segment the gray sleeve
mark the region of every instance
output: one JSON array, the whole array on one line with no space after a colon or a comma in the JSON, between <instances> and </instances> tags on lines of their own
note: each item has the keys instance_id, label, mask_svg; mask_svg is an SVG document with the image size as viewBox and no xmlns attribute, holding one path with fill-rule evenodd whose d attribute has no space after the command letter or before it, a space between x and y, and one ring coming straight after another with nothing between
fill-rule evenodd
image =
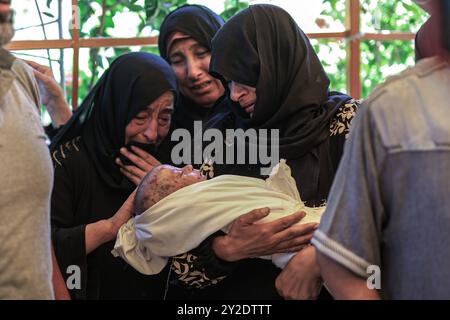
<instances>
[{"instance_id":1,"label":"gray sleeve","mask_svg":"<svg viewBox=\"0 0 450 320\"><path fill-rule=\"evenodd\" d=\"M33 101L38 109L40 105L40 96L37 82L34 75L33 70L30 66L20 59L16 59L13 65L12 70L16 75L18 80L22 87L23 91L27 93Z\"/></svg>"},{"instance_id":2,"label":"gray sleeve","mask_svg":"<svg viewBox=\"0 0 450 320\"><path fill-rule=\"evenodd\" d=\"M385 152L371 114L370 106L365 103L361 107L352 125L350 135L344 149L344 154L331 189L326 210L322 218L319 228L315 233L312 242L321 253L334 260L362 277L367 278L367 266L372 265L380 265L380 250L381 232L384 213L381 199L379 181L379 171L383 163Z\"/></svg>"}]
</instances>

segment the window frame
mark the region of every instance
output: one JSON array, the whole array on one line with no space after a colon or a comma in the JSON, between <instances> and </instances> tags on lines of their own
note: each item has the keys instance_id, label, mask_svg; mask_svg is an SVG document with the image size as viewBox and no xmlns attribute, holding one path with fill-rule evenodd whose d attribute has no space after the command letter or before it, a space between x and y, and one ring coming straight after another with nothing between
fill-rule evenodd
<instances>
[{"instance_id":1,"label":"window frame","mask_svg":"<svg viewBox=\"0 0 450 320\"><path fill-rule=\"evenodd\" d=\"M389 32L367 33L363 33L361 30L360 16L361 12L361 0L346 0L346 12L345 31L341 32L307 33L308 37L312 39L327 39L335 41L345 41L347 53L346 65L347 75L347 86L349 95L356 99L361 99L362 87L360 71L361 69L361 41L368 40L386 41L403 40L414 40L415 34L411 32L399 32L393 31ZM79 84L79 54L81 48L118 47L141 46L158 46L158 37L111 38L80 38L80 33L79 26L75 23L72 32L72 39L44 40L33 40L13 41L6 47L10 50L58 49L73 49L72 88L72 107L75 111L78 106ZM75 22L78 6L78 0L72 0L72 12Z\"/></svg>"}]
</instances>

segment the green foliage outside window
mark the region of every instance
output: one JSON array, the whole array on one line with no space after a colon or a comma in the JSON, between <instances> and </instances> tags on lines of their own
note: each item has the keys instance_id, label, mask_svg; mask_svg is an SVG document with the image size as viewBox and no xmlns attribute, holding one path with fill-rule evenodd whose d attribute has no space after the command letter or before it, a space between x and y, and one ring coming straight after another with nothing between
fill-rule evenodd
<instances>
[{"instance_id":1,"label":"green foliage outside window","mask_svg":"<svg viewBox=\"0 0 450 320\"><path fill-rule=\"evenodd\" d=\"M116 27L114 18L124 13L134 13L133 20L138 21L135 37L157 36L159 28L166 14L179 6L186 4L188 0L175 0L171 1L157 0L80 0L79 5L81 17L81 25L80 36L84 38L107 37L115 37ZM377 86L384 81L388 75L395 74L414 63L414 49L412 41L361 41L361 78L364 98ZM410 0L395 1L385 0L361 0L361 26L362 32L403 31L410 31L415 32L426 19L426 14ZM331 79L331 89L347 92L346 59L346 42L333 39L321 39L311 41ZM129 51L144 50L159 54L156 47L134 48L101 48L81 49L89 51L89 64L87 68L80 68L80 88L79 94L80 100L86 96L90 88L109 65L118 56ZM324 0L324 9L321 15L328 19L345 23L345 0ZM224 5L225 10L220 14L226 19L248 6L249 1L225 0ZM68 95L70 99L71 88L67 88ZM46 0L50 3L54 0Z\"/></svg>"},{"instance_id":2,"label":"green foliage outside window","mask_svg":"<svg viewBox=\"0 0 450 320\"><path fill-rule=\"evenodd\" d=\"M180 6L187 4L188 0L171 0L173 1L149 0L142 1L136 0L79 0L80 14L80 25L82 26L80 33L80 38L110 37L114 37L114 30L115 26L113 18L117 13L130 11L136 13L136 17L140 20L137 29L136 37L145 36L150 36L147 34L141 32L146 28L151 30L151 35L158 35L153 31L158 31L165 16L171 11ZM120 55L137 49L159 54L158 48L154 47L147 47L143 48L114 48L110 49L100 48L95 48L89 49L89 70L80 69L80 79L79 96L80 100L85 97L90 89L113 60ZM230 0L225 0L225 10L221 15L226 20L240 10L248 7L248 1ZM86 25L93 25L88 29L82 27ZM71 88L67 88L70 98ZM104 13L99 16L99 11ZM91 21L95 21L94 25Z\"/></svg>"},{"instance_id":3,"label":"green foliage outside window","mask_svg":"<svg viewBox=\"0 0 450 320\"><path fill-rule=\"evenodd\" d=\"M370 92L379 84L385 81L388 76L396 74L408 67L414 65L415 59L414 41L403 41L399 40L391 41L375 41L363 41L361 44L361 68L362 96L367 97ZM424 11L410 0L394 1L385 0L381 1L367 0L361 1L361 28L363 32L380 32L384 30L410 32L416 32L426 20L428 16Z\"/></svg>"},{"instance_id":4,"label":"green foliage outside window","mask_svg":"<svg viewBox=\"0 0 450 320\"><path fill-rule=\"evenodd\" d=\"M388 76L395 74L414 64L415 54L413 41L406 41L397 40L393 41L361 41L361 68L362 98L367 97L375 88L378 84L383 83ZM374 33L386 31L416 32L427 19L427 14L410 0L395 1L385 0L361 0L361 31ZM321 41L314 46L331 80L331 88L334 90L347 91L345 54L345 47L332 51L332 41ZM345 12L336 8L345 7L345 0L327 0L323 15L328 16L337 21L345 21ZM337 64L331 64L323 56L329 56L329 51L341 57Z\"/></svg>"}]
</instances>

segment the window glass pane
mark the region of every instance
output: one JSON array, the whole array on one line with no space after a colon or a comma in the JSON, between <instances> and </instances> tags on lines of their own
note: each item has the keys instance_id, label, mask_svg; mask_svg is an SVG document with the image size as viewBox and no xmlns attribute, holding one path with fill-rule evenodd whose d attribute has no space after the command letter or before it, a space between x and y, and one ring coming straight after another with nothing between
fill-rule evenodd
<instances>
[{"instance_id":1,"label":"window glass pane","mask_svg":"<svg viewBox=\"0 0 450 320\"><path fill-rule=\"evenodd\" d=\"M415 63L414 45L413 41L403 41L399 40L393 41L378 41L370 40L370 41L361 41L361 76L363 97L367 97L375 88L378 85L384 82L388 76L397 74Z\"/></svg>"},{"instance_id":2,"label":"window glass pane","mask_svg":"<svg viewBox=\"0 0 450 320\"><path fill-rule=\"evenodd\" d=\"M294 19L304 32L308 33L313 32L338 32L345 31L345 26L344 26L346 6L345 0L319 0L303 1L281 0L250 0L250 4L263 3L267 3L279 6L285 9Z\"/></svg>"},{"instance_id":3,"label":"window glass pane","mask_svg":"<svg viewBox=\"0 0 450 320\"><path fill-rule=\"evenodd\" d=\"M79 0L80 24L80 36L83 38L108 37L124 38L139 37L157 36L157 32L147 22L146 16L145 1L141 0L116 1L108 0ZM168 2L170 8L170 1L166 1Z\"/></svg>"},{"instance_id":4,"label":"window glass pane","mask_svg":"<svg viewBox=\"0 0 450 320\"><path fill-rule=\"evenodd\" d=\"M116 36L114 33L122 35L126 33L128 37L134 37L138 32L135 24L138 23L140 18L138 13L131 12L122 4L110 7L104 2L105 6L102 6L102 1L89 1L81 0L79 3L81 28L80 32L80 36L84 38ZM126 21L128 22L125 28L122 23Z\"/></svg>"},{"instance_id":5,"label":"window glass pane","mask_svg":"<svg viewBox=\"0 0 450 320\"><path fill-rule=\"evenodd\" d=\"M100 37L142 37L157 36L160 25L167 13L176 8L187 3L205 5L225 18L229 18L235 13L251 4L264 3L269 3L280 6L290 13L302 29L306 32L335 32L344 31L345 5L345 0L323 0L303 1L281 0L251 0L247 1L225 0L184 0L162 1L155 2L155 6L145 6L145 0L113 1L93 0L79 0L79 5L81 20L81 37L85 38Z\"/></svg>"},{"instance_id":6,"label":"window glass pane","mask_svg":"<svg viewBox=\"0 0 450 320\"><path fill-rule=\"evenodd\" d=\"M305 32L338 32L344 30L345 10L346 0L324 0L302 1L280 0L252 0L246 1L224 0L195 0L161 1L156 8L145 7L145 0L114 1L110 0L79 0L79 8L81 16L81 36L86 38L93 37L140 37L157 36L160 23L167 13L177 7L186 3L194 3L206 5L216 12L227 17L251 4L262 3L271 3L282 7L288 11ZM15 40L34 40L70 38L70 27L72 9L71 0L14 0L13 5L16 12L15 25L17 31ZM398 41L361 41L361 78L364 98L388 76L397 73L414 63L413 41ZM385 30L404 31L416 31L427 18L426 14L410 0L398 1L376 0L361 0L361 27L364 32L381 32ZM157 47L131 47L127 48L80 48L79 91L79 103L86 96L89 90L117 56L126 52L143 50L158 53ZM314 39L312 42L331 81L331 89L346 92L346 49L345 42L332 39ZM62 76L69 102L71 95L72 65L73 53L72 49L14 51L21 57L28 58L47 65L51 64L56 78L60 83ZM40 26L39 12L45 27ZM62 58L64 67L59 67Z\"/></svg>"},{"instance_id":7,"label":"window glass pane","mask_svg":"<svg viewBox=\"0 0 450 320\"><path fill-rule=\"evenodd\" d=\"M365 32L396 31L416 32L427 18L428 14L418 6L410 0L395 1L389 0L361 0L361 29Z\"/></svg>"},{"instance_id":8,"label":"window glass pane","mask_svg":"<svg viewBox=\"0 0 450 320\"><path fill-rule=\"evenodd\" d=\"M73 54L72 49L51 49L49 50L15 50L11 52L18 58L33 61L46 66L51 66L55 79L65 91L66 100L70 102L72 94L71 88L72 86L72 76ZM41 119L44 125L50 124L50 118L43 105L41 108Z\"/></svg>"},{"instance_id":9,"label":"window glass pane","mask_svg":"<svg viewBox=\"0 0 450 320\"><path fill-rule=\"evenodd\" d=\"M70 38L69 26L71 21L72 9L71 0L14 0L11 5L15 12L14 24L16 31L14 40L37 40Z\"/></svg>"},{"instance_id":10,"label":"window glass pane","mask_svg":"<svg viewBox=\"0 0 450 320\"><path fill-rule=\"evenodd\" d=\"M229 17L240 9L248 7L248 1L224 0L183 0L161 1L154 1L152 5L146 5L146 1L142 0L114 1L110 0L79 0L79 4L81 20L81 37L85 38L102 37L118 37L122 38L133 37L144 37L157 36L159 33L159 28L163 20L168 13L178 7L188 3L205 5L217 13L221 14L225 17Z\"/></svg>"},{"instance_id":11,"label":"window glass pane","mask_svg":"<svg viewBox=\"0 0 450 320\"><path fill-rule=\"evenodd\" d=\"M87 95L90 89L95 84L105 71L116 58L125 53L141 51L148 52L159 55L158 47L136 46L131 47L99 48L80 48L79 67L79 87L78 104L80 104Z\"/></svg>"},{"instance_id":12,"label":"window glass pane","mask_svg":"<svg viewBox=\"0 0 450 320\"><path fill-rule=\"evenodd\" d=\"M341 41L318 39L312 39L311 42L313 45L330 80L330 89L333 91L339 91L343 93L347 93L348 91L346 87L347 76L346 67L346 51L345 42Z\"/></svg>"}]
</instances>

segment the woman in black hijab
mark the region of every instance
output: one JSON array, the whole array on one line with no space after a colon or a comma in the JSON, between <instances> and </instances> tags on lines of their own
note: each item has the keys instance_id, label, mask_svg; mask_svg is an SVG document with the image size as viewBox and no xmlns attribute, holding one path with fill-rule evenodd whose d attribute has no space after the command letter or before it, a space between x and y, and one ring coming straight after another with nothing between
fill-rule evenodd
<instances>
[{"instance_id":1,"label":"woman in black hijab","mask_svg":"<svg viewBox=\"0 0 450 320\"><path fill-rule=\"evenodd\" d=\"M113 257L111 252L118 229L130 216L130 199L120 208L134 190L134 184L123 175L115 161L120 149L126 145L136 142L141 146L158 145L168 133L177 91L175 76L170 67L163 59L148 53L130 53L117 58L101 78L69 122L58 134L52 142L51 150L55 166L54 190L52 196L52 232L56 255L63 274L73 282L73 288L69 287L72 297L79 299L142 299L162 299L163 281L154 277L146 277L140 274L121 260Z\"/></svg>"},{"instance_id":2,"label":"woman in black hijab","mask_svg":"<svg viewBox=\"0 0 450 320\"><path fill-rule=\"evenodd\" d=\"M329 91L329 80L307 37L287 12L280 8L272 5L254 5L239 13L226 23L213 40L210 71L228 85L231 99L240 104L233 106L233 112L245 129L279 129L279 138L280 158L287 159L301 192L302 198L311 205L320 205L326 198L341 155L349 124L356 107L352 98L344 94Z\"/></svg>"},{"instance_id":3,"label":"woman in black hijab","mask_svg":"<svg viewBox=\"0 0 450 320\"><path fill-rule=\"evenodd\" d=\"M214 114L226 110L229 100L224 97L225 90L221 82L209 74L209 65L211 54L211 40L224 22L221 17L206 7L198 5L185 5L169 13L161 25L159 40L159 50L162 57L172 66L180 85L180 98L173 119L173 128L183 128L193 132L194 121L206 121Z\"/></svg>"},{"instance_id":4,"label":"woman in black hijab","mask_svg":"<svg viewBox=\"0 0 450 320\"><path fill-rule=\"evenodd\" d=\"M201 121L203 127L214 115L226 112L230 109L229 105L234 104L225 94L225 89L220 80L209 74L209 66L211 54L211 40L224 22L222 18L208 8L200 5L185 5L169 13L164 20L160 28L159 45L160 54L171 66L178 80L180 93L172 120L171 132L177 129L186 129L193 137L194 131L194 121ZM145 157L148 159L131 159L130 154L125 152L124 156L129 158L135 164L127 167L122 165L122 169L130 175L139 176L136 183L155 165L159 163L171 163L171 151L176 143L169 138L164 140L160 148L159 158Z\"/></svg>"},{"instance_id":5,"label":"woman in black hijab","mask_svg":"<svg viewBox=\"0 0 450 320\"><path fill-rule=\"evenodd\" d=\"M209 124L223 132L229 128L256 129L279 129L279 157L287 160L303 201L309 206L320 206L325 202L342 154L346 134L357 107L354 100L344 94L329 91L329 80L308 39L288 13L278 7L270 5L254 5L234 16L220 29L212 41L212 53L210 71L228 85L231 99L240 104L233 106L232 114L216 115ZM225 277L222 281L210 284L202 290L197 290L196 297L219 299L279 299L275 286L275 280L281 271L268 262L256 259L245 259L229 264L210 258L204 248L197 261L204 259L206 264L194 263L192 268L184 277L201 272L211 278ZM235 241L231 246L230 235L223 235L216 238L209 250L226 261L233 261L233 257L252 241ZM240 175L261 177L261 163L251 164L213 164L215 175L231 173ZM250 152L250 146L247 142L246 153ZM275 143L269 139L268 144Z\"/></svg>"}]
</instances>

